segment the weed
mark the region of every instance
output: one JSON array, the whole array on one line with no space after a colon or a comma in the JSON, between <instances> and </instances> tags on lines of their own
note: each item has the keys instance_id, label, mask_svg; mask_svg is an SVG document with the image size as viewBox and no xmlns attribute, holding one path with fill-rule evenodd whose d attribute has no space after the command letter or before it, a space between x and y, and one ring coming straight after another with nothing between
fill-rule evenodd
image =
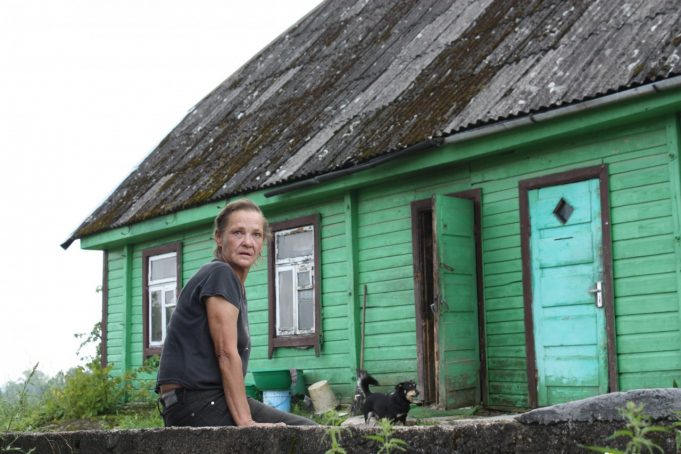
<instances>
[{"instance_id":1,"label":"weed","mask_svg":"<svg viewBox=\"0 0 681 454\"><path fill-rule=\"evenodd\" d=\"M660 432L669 432L671 429L667 427L652 425L651 417L644 413L644 404L637 405L633 402L627 402L625 408L619 409L620 414L624 417L626 424L625 429L615 431L608 439L613 439L623 437L629 438L624 451L619 450L611 447L591 446L582 446L592 451L604 453L619 454L638 454L642 453L644 448L648 453L658 452L664 453L664 449L648 438L651 433ZM679 437L677 432L677 446L679 442Z\"/></svg>"},{"instance_id":2,"label":"weed","mask_svg":"<svg viewBox=\"0 0 681 454\"><path fill-rule=\"evenodd\" d=\"M393 426L389 420L384 418L379 421L381 431L377 434L366 435L365 438L375 441L381 444L381 446L377 454L385 453L389 454L395 450L406 451L405 446L409 446L405 441L393 436Z\"/></svg>"},{"instance_id":3,"label":"weed","mask_svg":"<svg viewBox=\"0 0 681 454\"><path fill-rule=\"evenodd\" d=\"M333 426L340 426L346 418L345 416L341 416L336 410L330 410L320 415L314 415L313 418L315 421L322 425Z\"/></svg>"},{"instance_id":4,"label":"weed","mask_svg":"<svg viewBox=\"0 0 681 454\"><path fill-rule=\"evenodd\" d=\"M675 411L674 414L677 419L672 425L674 429L675 439L675 445L676 451L677 453L681 453L681 430L678 428L681 427L681 421L677 420L681 418L681 411Z\"/></svg>"},{"instance_id":5,"label":"weed","mask_svg":"<svg viewBox=\"0 0 681 454\"><path fill-rule=\"evenodd\" d=\"M339 426L332 426L327 429L325 436L328 436L331 442L331 448L325 451L325 454L347 454L346 450L340 445L340 441L342 437L342 432L347 429Z\"/></svg>"},{"instance_id":6,"label":"weed","mask_svg":"<svg viewBox=\"0 0 681 454\"><path fill-rule=\"evenodd\" d=\"M27 377L25 381L19 394L19 398L17 404L10 408L11 416L10 414L9 420L5 429L8 433L12 429L12 425L17 417L22 413L26 405L26 400L28 387L30 382L35 374L37 370L39 363L36 363Z\"/></svg>"},{"instance_id":7,"label":"weed","mask_svg":"<svg viewBox=\"0 0 681 454\"><path fill-rule=\"evenodd\" d=\"M4 438L0 437L0 454L12 453L31 454L35 451L36 447L29 449L31 450L25 451L24 449L13 446L14 442L18 439L17 435L14 440L10 441L8 445L4 446Z\"/></svg>"},{"instance_id":8,"label":"weed","mask_svg":"<svg viewBox=\"0 0 681 454\"><path fill-rule=\"evenodd\" d=\"M36 363L27 377L20 392L18 402L10 410L11 414L5 430L6 432L10 432L16 417L20 415L24 410L26 403L27 392L29 384L37 370L39 363ZM23 449L13 446L19 436L17 436L6 445L4 438L0 438L0 445L1 453L8 453L12 452L29 454L34 452L36 448L32 448L28 451L24 451Z\"/></svg>"}]
</instances>

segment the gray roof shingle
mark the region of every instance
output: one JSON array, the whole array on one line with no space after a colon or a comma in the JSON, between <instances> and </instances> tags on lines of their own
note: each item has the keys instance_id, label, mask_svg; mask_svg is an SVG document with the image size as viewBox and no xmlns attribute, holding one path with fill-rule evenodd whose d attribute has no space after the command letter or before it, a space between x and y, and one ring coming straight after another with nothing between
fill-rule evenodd
<instances>
[{"instance_id":1,"label":"gray roof shingle","mask_svg":"<svg viewBox=\"0 0 681 454\"><path fill-rule=\"evenodd\" d=\"M349 167L433 137L454 134L472 127L592 98L680 74L681 12L676 0L584 1L546 0L327 0L287 31L203 99L94 213L82 223L68 241L239 194Z\"/></svg>"}]
</instances>

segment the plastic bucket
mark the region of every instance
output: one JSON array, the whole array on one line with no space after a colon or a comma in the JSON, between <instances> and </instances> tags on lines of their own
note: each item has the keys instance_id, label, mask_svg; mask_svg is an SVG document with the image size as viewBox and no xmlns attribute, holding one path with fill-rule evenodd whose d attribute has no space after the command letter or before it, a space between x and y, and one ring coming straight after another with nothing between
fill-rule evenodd
<instances>
[{"instance_id":1,"label":"plastic bucket","mask_svg":"<svg viewBox=\"0 0 681 454\"><path fill-rule=\"evenodd\" d=\"M290 394L288 390L263 390L263 403L284 412L290 412L291 408L291 399Z\"/></svg>"},{"instance_id":2,"label":"plastic bucket","mask_svg":"<svg viewBox=\"0 0 681 454\"><path fill-rule=\"evenodd\" d=\"M309 394L313 404L316 413L321 414L327 411L335 409L338 404L338 401L331 388L326 380L321 380L311 385L308 389Z\"/></svg>"}]
</instances>

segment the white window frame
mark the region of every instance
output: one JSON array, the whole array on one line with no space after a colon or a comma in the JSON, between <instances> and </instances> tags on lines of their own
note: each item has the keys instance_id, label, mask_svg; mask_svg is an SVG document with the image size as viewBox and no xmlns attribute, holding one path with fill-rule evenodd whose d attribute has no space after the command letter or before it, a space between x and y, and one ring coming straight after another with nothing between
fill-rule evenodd
<instances>
[{"instance_id":1,"label":"white window frame","mask_svg":"<svg viewBox=\"0 0 681 454\"><path fill-rule=\"evenodd\" d=\"M276 336L295 336L315 333L315 319L317 316L315 308L315 267L314 246L310 255L299 256L290 258L279 258L276 248L278 243L277 239L282 236L311 231L314 237L314 225L304 225L304 226L276 231L274 240L275 250L275 268L274 272L275 278L276 306ZM291 305L293 324L293 330L281 328L282 313L279 278L280 273L288 270L292 271L293 280L291 300ZM301 290L311 290L312 298L312 320L311 329L300 329L299 324L299 309L298 292ZM310 271L310 281L309 285L299 285L298 280L298 273Z\"/></svg>"},{"instance_id":2,"label":"white window frame","mask_svg":"<svg viewBox=\"0 0 681 454\"><path fill-rule=\"evenodd\" d=\"M175 273L175 277L153 280L151 278L153 262L174 257L177 264L177 252L168 252L170 253L161 254L148 257L148 275L146 276L148 288L148 332L148 345L151 347L161 347L166 338L168 321L166 314L168 308L175 308L177 304L177 270ZM153 332L153 322L154 314L152 308L152 294L160 290L161 298L161 329L162 333L160 342L152 340ZM169 305L166 301L166 291L172 291L173 297L173 303ZM174 267L176 271L178 266Z\"/></svg>"}]
</instances>

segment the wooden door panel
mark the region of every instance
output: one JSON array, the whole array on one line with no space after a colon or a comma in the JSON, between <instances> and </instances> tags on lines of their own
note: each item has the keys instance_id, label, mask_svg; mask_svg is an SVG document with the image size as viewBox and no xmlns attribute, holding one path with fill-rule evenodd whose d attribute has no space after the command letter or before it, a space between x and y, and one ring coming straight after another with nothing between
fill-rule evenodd
<instances>
[{"instance_id":1,"label":"wooden door panel","mask_svg":"<svg viewBox=\"0 0 681 454\"><path fill-rule=\"evenodd\" d=\"M473 202L469 200L436 195L433 201L434 251L434 266L436 297L436 317L439 403L447 408L454 408L477 404L480 400L480 363L478 329L476 259Z\"/></svg>"},{"instance_id":2,"label":"wooden door panel","mask_svg":"<svg viewBox=\"0 0 681 454\"><path fill-rule=\"evenodd\" d=\"M603 308L596 307L594 294L589 292L602 277L602 235L600 229L600 196L598 179L594 179L528 191L531 233L530 244L532 263L532 310L537 372L537 392L539 405L551 405L607 392L607 352Z\"/></svg>"}]
</instances>

